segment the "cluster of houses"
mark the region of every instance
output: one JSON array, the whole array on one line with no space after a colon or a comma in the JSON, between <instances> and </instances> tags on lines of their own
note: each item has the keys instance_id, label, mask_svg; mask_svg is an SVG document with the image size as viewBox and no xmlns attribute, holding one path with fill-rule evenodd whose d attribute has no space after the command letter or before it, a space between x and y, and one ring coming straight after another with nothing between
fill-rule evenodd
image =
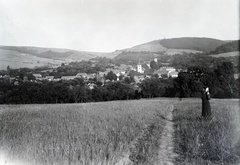
<instances>
[{"instance_id":1,"label":"cluster of houses","mask_svg":"<svg viewBox=\"0 0 240 165\"><path fill-rule=\"evenodd\" d=\"M120 76L127 77L128 77L128 72L124 70L115 69L111 69L109 68L104 72L100 72L91 74L83 73L79 73L74 76L63 76L60 78L56 78L53 76L47 76L43 77L40 73L31 74L35 77L36 81L46 81L44 80L50 81L54 81L67 80L71 80L77 78L82 78L87 81L87 80L96 79L97 81L101 81L103 83L108 81L110 81L105 79L105 77L111 70L117 77L117 81L118 81ZM171 67L162 67L158 70L156 70L153 74L155 75L156 73L159 77L160 78L164 78L163 75L165 75L165 78L172 77L174 77L173 78L178 76L178 73L175 68ZM139 74L134 77L134 79L136 82L140 82L146 78L148 77L148 78L152 76L152 74L143 74L142 70L143 70L141 65L139 64L136 69L130 68L130 69L138 72ZM18 86L18 82L16 77L11 77L7 75L3 76L0 75L0 79L4 82L13 83ZM28 82L29 80L27 76L24 76L23 78L23 82Z\"/></svg>"},{"instance_id":2,"label":"cluster of houses","mask_svg":"<svg viewBox=\"0 0 240 165\"><path fill-rule=\"evenodd\" d=\"M83 73L79 73L74 76L63 76L60 78L56 78L53 76L47 76L43 77L41 74L37 73L31 74L35 77L36 81L35 79L36 82L46 81L54 81L67 80L71 80L77 78L82 78L87 81L90 80L95 79L98 81L102 82L103 84L108 81L110 81L111 80L106 80L106 76L111 70L117 77L117 81L119 80L120 76L124 77L128 77L128 73L131 71L134 71L138 73L134 77L135 82L139 83L140 82L147 78L151 77L153 75L158 75L159 78L167 78L172 77L174 78L178 76L178 72L175 68L166 66L161 68L157 70L152 73L147 74L145 73L145 69L141 63L139 63L135 68L131 65L129 65L123 64L119 66L114 66L111 68L107 68L105 72L100 72L91 74ZM3 76L0 75L0 81L8 82L13 84L18 85L18 79L15 77L11 77L7 75ZM27 76L23 76L23 82L27 82L29 81ZM146 64L150 69L150 62ZM154 61L157 62L157 60L155 57Z\"/></svg>"},{"instance_id":3,"label":"cluster of houses","mask_svg":"<svg viewBox=\"0 0 240 165\"><path fill-rule=\"evenodd\" d=\"M171 67L161 67L161 68L155 71L151 74L141 74L134 77L135 82L140 82L144 80L145 78L149 78L153 75L157 75L160 78L167 78L171 77L174 78L178 77L178 72L175 68ZM142 73L140 72L139 71L140 65L139 67L139 64L137 68L137 72Z\"/></svg>"}]
</instances>

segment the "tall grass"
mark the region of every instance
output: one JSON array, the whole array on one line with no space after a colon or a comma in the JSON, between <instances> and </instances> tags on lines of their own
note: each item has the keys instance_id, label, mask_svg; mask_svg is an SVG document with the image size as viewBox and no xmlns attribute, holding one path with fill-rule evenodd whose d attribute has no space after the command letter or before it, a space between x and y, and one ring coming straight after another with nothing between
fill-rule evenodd
<instances>
[{"instance_id":1,"label":"tall grass","mask_svg":"<svg viewBox=\"0 0 240 165\"><path fill-rule=\"evenodd\" d=\"M208 120L201 118L201 102L198 100L185 100L175 105L174 121L175 123L175 152L177 152L179 156L177 160L176 159L177 164L230 164L239 163L240 157L240 117L239 100L211 100L211 105L213 113L213 119Z\"/></svg>"},{"instance_id":2,"label":"tall grass","mask_svg":"<svg viewBox=\"0 0 240 165\"><path fill-rule=\"evenodd\" d=\"M11 164L11 161L16 160L17 164L26 165L24 164L35 165L55 165L68 164L75 165L79 164L86 165L113 165L118 162L124 155L128 155L133 164L143 165L152 165L157 157L160 137L164 128L164 119L166 107L174 103L174 127L175 131L174 138L175 152L179 154L175 164L233 164L238 162L240 157L240 121L239 100L211 100L211 105L214 117L210 120L204 120L200 117L201 113L201 99L184 99L180 101L170 99L152 100L118 101L103 103L70 104L38 105L0 105L0 164Z\"/></svg>"},{"instance_id":3,"label":"tall grass","mask_svg":"<svg viewBox=\"0 0 240 165\"><path fill-rule=\"evenodd\" d=\"M34 164L55 164L59 165L64 164L81 164L85 165L96 164L106 164L113 165L125 154L131 152L132 155L144 155L145 161L150 163L150 155L154 155L153 152L157 150L157 140L163 126L161 124L161 116L170 101L143 101L120 101L104 103L70 104L38 105L4 105L0 106L0 152L4 153L6 160L17 160ZM137 152L129 151L130 148L134 148L136 139L139 139L142 131L151 128L152 129L148 139L144 139L144 142Z\"/></svg>"}]
</instances>

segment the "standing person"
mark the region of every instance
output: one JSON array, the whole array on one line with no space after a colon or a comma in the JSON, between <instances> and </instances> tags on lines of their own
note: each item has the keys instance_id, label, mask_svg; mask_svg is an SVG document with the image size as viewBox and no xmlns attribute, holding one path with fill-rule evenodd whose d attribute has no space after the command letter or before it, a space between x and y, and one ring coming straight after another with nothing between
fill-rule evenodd
<instances>
[{"instance_id":1,"label":"standing person","mask_svg":"<svg viewBox=\"0 0 240 165\"><path fill-rule=\"evenodd\" d=\"M210 117L211 115L211 109L209 99L210 101L210 95L209 88L207 87L205 88L203 88L202 93L202 97L201 95L202 101L202 116L205 117Z\"/></svg>"}]
</instances>

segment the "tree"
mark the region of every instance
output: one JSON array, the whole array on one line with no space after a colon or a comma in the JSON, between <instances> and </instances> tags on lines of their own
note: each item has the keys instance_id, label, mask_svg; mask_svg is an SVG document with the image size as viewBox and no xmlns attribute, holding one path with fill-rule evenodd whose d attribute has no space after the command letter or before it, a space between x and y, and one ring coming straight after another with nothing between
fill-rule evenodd
<instances>
[{"instance_id":1,"label":"tree","mask_svg":"<svg viewBox=\"0 0 240 165\"><path fill-rule=\"evenodd\" d=\"M30 80L36 80L36 78L32 75L34 74L29 74L27 76L29 81Z\"/></svg>"},{"instance_id":2,"label":"tree","mask_svg":"<svg viewBox=\"0 0 240 165\"><path fill-rule=\"evenodd\" d=\"M109 71L106 77L106 79L108 79L112 81L112 80L116 81L117 79L116 73L115 75L112 70L111 72L110 70L110 73Z\"/></svg>"},{"instance_id":3,"label":"tree","mask_svg":"<svg viewBox=\"0 0 240 165\"><path fill-rule=\"evenodd\" d=\"M131 82L135 82L134 78L138 73L139 75L139 73L133 70L132 70L130 71L129 71L128 75L129 77Z\"/></svg>"},{"instance_id":4,"label":"tree","mask_svg":"<svg viewBox=\"0 0 240 165\"><path fill-rule=\"evenodd\" d=\"M178 76L174 81L174 87L176 90L176 95L180 97L181 98L185 97L189 97L191 95L191 91L188 85L189 79L190 79L190 75L188 73L184 72L179 72Z\"/></svg>"},{"instance_id":5,"label":"tree","mask_svg":"<svg viewBox=\"0 0 240 165\"><path fill-rule=\"evenodd\" d=\"M174 86L177 91L178 96L181 97L200 97L201 95L202 87L204 86L208 86L212 92L213 90L216 77L213 72L206 68L198 66L194 66L192 67L188 67L187 72L181 72L179 73L177 78L175 79L174 80Z\"/></svg>"},{"instance_id":6,"label":"tree","mask_svg":"<svg viewBox=\"0 0 240 165\"><path fill-rule=\"evenodd\" d=\"M159 69L159 67L157 63L158 62L152 61L150 63L150 68L155 70Z\"/></svg>"},{"instance_id":7,"label":"tree","mask_svg":"<svg viewBox=\"0 0 240 165\"><path fill-rule=\"evenodd\" d=\"M130 99L134 98L135 91L130 85L122 83L123 82L117 81L119 82L110 82L107 84L106 84L105 88L107 92L108 100L123 100Z\"/></svg>"},{"instance_id":8,"label":"tree","mask_svg":"<svg viewBox=\"0 0 240 165\"><path fill-rule=\"evenodd\" d=\"M75 87L74 92L74 99L76 103L79 103L91 101L91 90L86 86L88 85L83 85L85 86L79 86Z\"/></svg>"},{"instance_id":9,"label":"tree","mask_svg":"<svg viewBox=\"0 0 240 165\"><path fill-rule=\"evenodd\" d=\"M123 82L127 84L130 84L132 81L130 77L125 77Z\"/></svg>"},{"instance_id":10,"label":"tree","mask_svg":"<svg viewBox=\"0 0 240 165\"><path fill-rule=\"evenodd\" d=\"M229 94L231 98L234 92L234 89L236 89L236 83L234 77L234 67L232 62L224 62L220 65L218 65L216 71L215 69L215 74L216 74L220 83L221 88L224 89L226 97L227 96L229 96Z\"/></svg>"},{"instance_id":11,"label":"tree","mask_svg":"<svg viewBox=\"0 0 240 165\"><path fill-rule=\"evenodd\" d=\"M97 86L93 88L92 91L92 97L93 101L97 102L98 101L104 101L104 88L101 86Z\"/></svg>"},{"instance_id":12,"label":"tree","mask_svg":"<svg viewBox=\"0 0 240 165\"><path fill-rule=\"evenodd\" d=\"M50 91L50 95L52 99L53 101L54 99L54 103L64 103L68 102L69 96L69 92L67 88L67 87L60 83L54 83L52 86L52 87Z\"/></svg>"},{"instance_id":13,"label":"tree","mask_svg":"<svg viewBox=\"0 0 240 165\"><path fill-rule=\"evenodd\" d=\"M10 66L8 64L7 69L8 72L10 70Z\"/></svg>"},{"instance_id":14,"label":"tree","mask_svg":"<svg viewBox=\"0 0 240 165\"><path fill-rule=\"evenodd\" d=\"M165 89L166 85L159 79L154 77L152 78L148 78L144 79L140 85L141 90L143 97L147 98L158 97L163 96L165 92Z\"/></svg>"}]
</instances>

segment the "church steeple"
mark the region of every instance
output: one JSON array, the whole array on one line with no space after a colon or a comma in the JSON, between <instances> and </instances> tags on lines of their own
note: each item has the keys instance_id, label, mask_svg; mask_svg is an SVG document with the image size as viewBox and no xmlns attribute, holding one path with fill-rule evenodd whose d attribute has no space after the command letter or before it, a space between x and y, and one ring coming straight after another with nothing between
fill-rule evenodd
<instances>
[{"instance_id":1,"label":"church steeple","mask_svg":"<svg viewBox=\"0 0 240 165\"><path fill-rule=\"evenodd\" d=\"M140 62L140 59L137 66L137 72L142 73L144 73L143 68Z\"/></svg>"}]
</instances>

